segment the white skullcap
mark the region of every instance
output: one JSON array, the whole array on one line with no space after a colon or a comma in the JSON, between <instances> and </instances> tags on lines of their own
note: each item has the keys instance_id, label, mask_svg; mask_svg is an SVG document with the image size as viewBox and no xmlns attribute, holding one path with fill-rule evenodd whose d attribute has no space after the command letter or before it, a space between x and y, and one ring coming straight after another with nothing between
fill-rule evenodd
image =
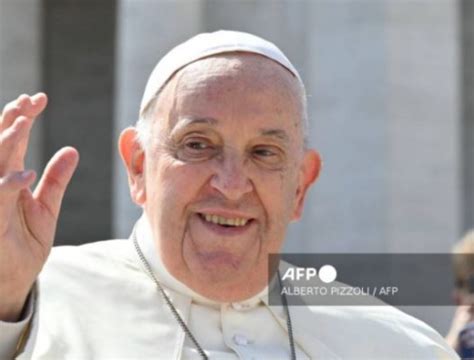
<instances>
[{"instance_id":1,"label":"white skullcap","mask_svg":"<svg viewBox=\"0 0 474 360\"><path fill-rule=\"evenodd\" d=\"M172 76L179 70L185 66L197 60L213 55L231 52L247 52L259 54L276 61L290 71L298 80L302 85L302 81L296 69L288 59L278 47L272 43L254 35L242 32L221 30L213 33L203 33L195 36L183 43L175 47L162 58L155 67L148 80L140 106L140 116L145 110L154 98Z\"/></svg>"}]
</instances>

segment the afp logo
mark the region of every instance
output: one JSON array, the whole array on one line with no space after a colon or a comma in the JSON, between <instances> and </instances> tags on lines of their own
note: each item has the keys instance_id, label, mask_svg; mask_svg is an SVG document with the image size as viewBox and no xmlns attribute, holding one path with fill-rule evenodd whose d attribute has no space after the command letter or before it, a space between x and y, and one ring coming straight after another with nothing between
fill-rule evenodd
<instances>
[{"instance_id":1,"label":"afp logo","mask_svg":"<svg viewBox=\"0 0 474 360\"><path fill-rule=\"evenodd\" d=\"M310 280L318 277L323 282L327 284L331 283L336 280L337 276L337 270L331 265L323 265L319 270L319 274L316 268L312 267L294 267L288 268L282 276L282 280L289 279L293 281L298 280Z\"/></svg>"}]
</instances>

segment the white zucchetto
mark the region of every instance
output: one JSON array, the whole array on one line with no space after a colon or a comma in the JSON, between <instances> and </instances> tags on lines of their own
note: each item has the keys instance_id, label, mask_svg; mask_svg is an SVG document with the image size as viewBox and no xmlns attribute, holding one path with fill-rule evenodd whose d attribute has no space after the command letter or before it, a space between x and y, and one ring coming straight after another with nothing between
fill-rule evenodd
<instances>
[{"instance_id":1,"label":"white zucchetto","mask_svg":"<svg viewBox=\"0 0 474 360\"><path fill-rule=\"evenodd\" d=\"M203 58L218 54L233 52L248 52L262 55L279 63L291 72L298 80L303 85L301 78L296 69L280 49L274 44L257 36L247 33L234 31L221 30L216 32L199 34L172 49L157 63L148 80L140 106L140 114L141 116L153 99L173 75L179 70L185 66L193 62Z\"/></svg>"}]
</instances>

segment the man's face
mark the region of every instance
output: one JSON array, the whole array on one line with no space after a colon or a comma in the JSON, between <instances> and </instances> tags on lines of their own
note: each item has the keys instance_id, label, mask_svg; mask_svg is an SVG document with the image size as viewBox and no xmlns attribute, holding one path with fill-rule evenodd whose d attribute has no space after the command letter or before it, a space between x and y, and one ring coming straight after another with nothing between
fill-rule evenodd
<instances>
[{"instance_id":1,"label":"man's face","mask_svg":"<svg viewBox=\"0 0 474 360\"><path fill-rule=\"evenodd\" d=\"M221 301L235 301L251 297L266 285L268 254L280 252L288 223L299 217L306 189L314 180L319 169L319 159L316 152L304 152L301 125L301 107L296 79L280 65L259 55L240 53L207 58L189 65L175 75L162 91L154 110L151 141L145 152L143 175L143 205L151 226L163 262L172 275L202 295Z\"/></svg>"}]
</instances>

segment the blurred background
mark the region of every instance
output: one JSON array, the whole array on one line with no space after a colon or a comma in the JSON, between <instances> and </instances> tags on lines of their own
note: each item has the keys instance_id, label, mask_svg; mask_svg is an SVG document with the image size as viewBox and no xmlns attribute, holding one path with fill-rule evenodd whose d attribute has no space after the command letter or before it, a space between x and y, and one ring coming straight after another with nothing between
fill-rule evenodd
<instances>
[{"instance_id":1,"label":"blurred background","mask_svg":"<svg viewBox=\"0 0 474 360\"><path fill-rule=\"evenodd\" d=\"M290 227L285 251L292 252L448 252L463 232L474 225L474 2L467 0L241 0L0 0L0 101L2 105L24 93L47 92L50 102L44 116L36 123L28 156L28 166L41 172L48 159L62 146L71 145L79 150L82 159L65 198L55 244L77 244L104 239L128 236L141 211L130 200L126 177L116 147L119 131L137 120L139 103L148 76L157 61L175 45L200 32L229 29L251 32L274 42L284 51L300 72L306 84L309 98L310 144L322 153L324 166L320 179L311 192L302 221ZM409 307L402 309L428 322L443 334L447 331L453 309L449 307Z\"/></svg>"}]
</instances>

